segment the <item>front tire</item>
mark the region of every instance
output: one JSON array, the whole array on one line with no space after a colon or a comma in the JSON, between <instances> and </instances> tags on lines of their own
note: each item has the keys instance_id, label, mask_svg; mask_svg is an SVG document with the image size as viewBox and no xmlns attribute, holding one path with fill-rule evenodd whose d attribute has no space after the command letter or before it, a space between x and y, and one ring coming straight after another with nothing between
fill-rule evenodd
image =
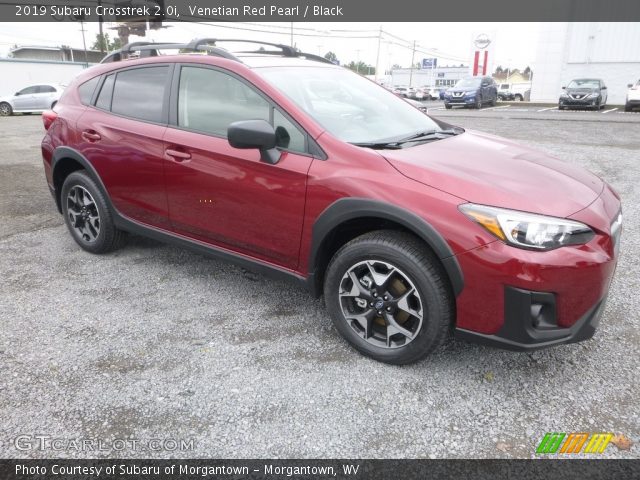
<instances>
[{"instance_id":1,"label":"front tire","mask_svg":"<svg viewBox=\"0 0 640 480\"><path fill-rule=\"evenodd\" d=\"M514 100L519 102L523 101L523 96L519 94L517 94L514 96Z\"/></svg>"},{"instance_id":2,"label":"front tire","mask_svg":"<svg viewBox=\"0 0 640 480\"><path fill-rule=\"evenodd\" d=\"M9 116L13 114L13 112L12 108L10 104L6 102L2 102L1 104L0 102L0 116Z\"/></svg>"},{"instance_id":3,"label":"front tire","mask_svg":"<svg viewBox=\"0 0 640 480\"><path fill-rule=\"evenodd\" d=\"M452 105L451 105L447 103L444 104L445 108L445 109L449 110L452 109Z\"/></svg>"},{"instance_id":4,"label":"front tire","mask_svg":"<svg viewBox=\"0 0 640 480\"><path fill-rule=\"evenodd\" d=\"M81 248L89 252L98 254L110 252L123 245L125 233L116 228L107 201L91 177L81 170L71 173L64 181L61 193L61 204L65 222L72 236Z\"/></svg>"},{"instance_id":5,"label":"front tire","mask_svg":"<svg viewBox=\"0 0 640 480\"><path fill-rule=\"evenodd\" d=\"M324 284L325 303L336 328L349 343L362 353L379 361L392 364L408 364L423 358L443 343L452 324L454 313L454 301L446 276L436 257L422 242L412 235L404 232L382 230L368 233L356 238L345 245L334 255L328 267Z\"/></svg>"}]
</instances>

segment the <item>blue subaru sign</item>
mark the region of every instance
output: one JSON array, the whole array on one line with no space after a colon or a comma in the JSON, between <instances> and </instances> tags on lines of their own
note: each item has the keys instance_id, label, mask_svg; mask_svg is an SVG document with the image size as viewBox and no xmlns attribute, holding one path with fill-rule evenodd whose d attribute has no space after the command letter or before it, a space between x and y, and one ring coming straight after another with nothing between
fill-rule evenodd
<instances>
[{"instance_id":1,"label":"blue subaru sign","mask_svg":"<svg viewBox=\"0 0 640 480\"><path fill-rule=\"evenodd\" d=\"M432 68L436 68L437 64L437 58L423 58L422 61L422 68L430 69Z\"/></svg>"}]
</instances>

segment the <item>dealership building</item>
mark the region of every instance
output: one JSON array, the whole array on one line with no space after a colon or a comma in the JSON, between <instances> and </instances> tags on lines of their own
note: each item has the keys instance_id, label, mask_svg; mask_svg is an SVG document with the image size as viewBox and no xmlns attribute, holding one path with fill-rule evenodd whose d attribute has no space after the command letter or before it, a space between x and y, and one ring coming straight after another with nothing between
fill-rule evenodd
<instances>
[{"instance_id":1,"label":"dealership building","mask_svg":"<svg viewBox=\"0 0 640 480\"><path fill-rule=\"evenodd\" d=\"M433 69L416 69L403 68L391 70L390 85L409 85L415 87L427 86L432 87L447 87L455 85L456 82L462 78L469 76L469 66L438 66Z\"/></svg>"},{"instance_id":2,"label":"dealership building","mask_svg":"<svg viewBox=\"0 0 640 480\"><path fill-rule=\"evenodd\" d=\"M610 23L600 22L578 23L543 23L540 28L536 58L532 68L534 72L531 93L531 101L557 101L562 90L573 78L602 78L608 89L608 104L621 104L625 102L627 84L636 82L640 77L640 23Z\"/></svg>"}]
</instances>

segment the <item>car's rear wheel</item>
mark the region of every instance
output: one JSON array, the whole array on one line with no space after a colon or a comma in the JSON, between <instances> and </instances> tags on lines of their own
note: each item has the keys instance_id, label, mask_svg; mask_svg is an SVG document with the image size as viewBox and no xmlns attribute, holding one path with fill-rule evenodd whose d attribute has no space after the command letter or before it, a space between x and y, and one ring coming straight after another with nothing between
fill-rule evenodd
<instances>
[{"instance_id":1,"label":"car's rear wheel","mask_svg":"<svg viewBox=\"0 0 640 480\"><path fill-rule=\"evenodd\" d=\"M632 108L630 104L625 104L625 106L624 111L627 112L631 112L632 110Z\"/></svg>"},{"instance_id":2,"label":"car's rear wheel","mask_svg":"<svg viewBox=\"0 0 640 480\"><path fill-rule=\"evenodd\" d=\"M2 102L1 104L0 102L0 116L8 116L12 115L13 111L11 106L10 104L6 102Z\"/></svg>"},{"instance_id":3,"label":"car's rear wheel","mask_svg":"<svg viewBox=\"0 0 640 480\"><path fill-rule=\"evenodd\" d=\"M72 236L81 248L92 253L105 253L119 248L124 240L125 233L116 228L108 205L102 193L93 180L83 171L77 171L70 174L64 181L61 193L61 204L65 222Z\"/></svg>"},{"instance_id":4,"label":"car's rear wheel","mask_svg":"<svg viewBox=\"0 0 640 480\"><path fill-rule=\"evenodd\" d=\"M324 286L325 302L328 310L337 329L349 343L362 353L379 361L395 364L407 364L421 359L442 344L452 323L454 309L452 296L446 280L446 276L435 257L427 247L414 236L403 232L381 230L368 233L356 238L341 248L334 256L327 270Z\"/></svg>"},{"instance_id":5,"label":"car's rear wheel","mask_svg":"<svg viewBox=\"0 0 640 480\"><path fill-rule=\"evenodd\" d=\"M514 100L517 101L523 101L523 96L519 94L517 94L514 96Z\"/></svg>"}]
</instances>

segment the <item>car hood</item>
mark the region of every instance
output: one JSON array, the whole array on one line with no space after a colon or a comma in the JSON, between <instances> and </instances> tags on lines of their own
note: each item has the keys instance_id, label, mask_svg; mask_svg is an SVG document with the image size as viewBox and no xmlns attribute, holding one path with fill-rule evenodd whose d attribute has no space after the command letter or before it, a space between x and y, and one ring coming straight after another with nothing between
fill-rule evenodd
<instances>
[{"instance_id":1,"label":"car hood","mask_svg":"<svg viewBox=\"0 0 640 480\"><path fill-rule=\"evenodd\" d=\"M562 217L567 217L585 208L599 196L605 184L597 176L579 167L563 162L543 153L493 135L468 130L463 134L405 149L380 151L388 162L404 175L414 180L449 193L469 202Z\"/></svg>"},{"instance_id":2,"label":"car hood","mask_svg":"<svg viewBox=\"0 0 640 480\"><path fill-rule=\"evenodd\" d=\"M599 89L591 88L567 88L565 91L568 93L586 94L595 93L599 93Z\"/></svg>"},{"instance_id":3,"label":"car hood","mask_svg":"<svg viewBox=\"0 0 640 480\"><path fill-rule=\"evenodd\" d=\"M459 92L463 91L464 92L477 91L479 87L462 87L460 88L451 88L446 90L446 93Z\"/></svg>"}]
</instances>

